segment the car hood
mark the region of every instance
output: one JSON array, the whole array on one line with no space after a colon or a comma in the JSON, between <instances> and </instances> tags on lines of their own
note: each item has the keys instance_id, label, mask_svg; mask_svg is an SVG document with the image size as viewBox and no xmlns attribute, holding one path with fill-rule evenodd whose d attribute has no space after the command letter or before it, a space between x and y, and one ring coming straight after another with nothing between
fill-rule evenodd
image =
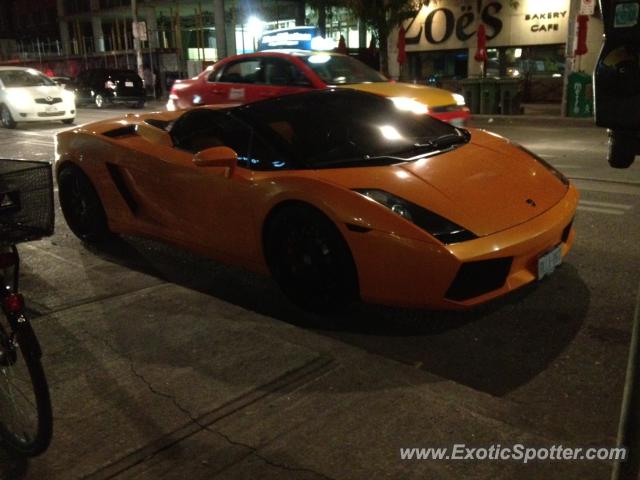
<instances>
[{"instance_id":1,"label":"car hood","mask_svg":"<svg viewBox=\"0 0 640 480\"><path fill-rule=\"evenodd\" d=\"M46 98L47 96L64 98L65 94L64 93L66 90L62 87L58 85L44 86L19 87L11 87L5 88L5 92L7 95L16 94L27 94L34 98Z\"/></svg>"},{"instance_id":2,"label":"car hood","mask_svg":"<svg viewBox=\"0 0 640 480\"><path fill-rule=\"evenodd\" d=\"M472 131L472 139L469 143L449 152L394 166L352 168L316 170L316 174L322 179L350 189L381 189L419 205L450 220L480 236L486 236L521 224L541 214L555 205L566 195L567 187L543 165L529 154L503 139L481 131Z\"/></svg>"},{"instance_id":3,"label":"car hood","mask_svg":"<svg viewBox=\"0 0 640 480\"><path fill-rule=\"evenodd\" d=\"M436 107L453 105L457 104L452 93L438 88L397 82L378 82L374 83L351 84L339 87L342 88L349 88L374 94L386 97L405 97L413 99L431 107Z\"/></svg>"}]
</instances>

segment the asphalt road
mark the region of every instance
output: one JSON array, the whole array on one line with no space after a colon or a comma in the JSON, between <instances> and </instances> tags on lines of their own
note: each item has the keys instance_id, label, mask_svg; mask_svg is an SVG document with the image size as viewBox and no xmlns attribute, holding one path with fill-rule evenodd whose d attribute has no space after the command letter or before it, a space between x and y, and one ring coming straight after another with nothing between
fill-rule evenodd
<instances>
[{"instance_id":1,"label":"asphalt road","mask_svg":"<svg viewBox=\"0 0 640 480\"><path fill-rule=\"evenodd\" d=\"M552 277L475 311L456 314L360 306L342 315L326 318L306 314L290 306L271 281L232 268L221 266L174 248L146 240L131 238L106 249L87 252L110 264L140 271L162 280L194 290L314 334L303 342L322 337L428 373L434 381L457 385L460 404L487 398L501 406L500 421L545 438L561 438L579 445L613 446L617 427L631 326L640 280L640 160L630 170L614 171L606 164L606 133L585 122L565 122L559 119L480 119L473 120L474 127L486 128L523 144L560 169L576 183L582 195L576 221L577 236L574 248L560 269ZM0 147L5 157L51 160L53 156L53 134L67 127L55 123L43 125L24 125L13 131L0 130ZM58 209L57 233L53 239L55 247L85 249L69 232ZM77 124L125 113L123 109L79 109ZM24 282L25 295L32 300L34 315L49 313L44 303L39 303L38 281ZM25 259L27 276L38 275L29 265L28 251ZM607 471L600 465L602 476Z\"/></svg>"}]
</instances>

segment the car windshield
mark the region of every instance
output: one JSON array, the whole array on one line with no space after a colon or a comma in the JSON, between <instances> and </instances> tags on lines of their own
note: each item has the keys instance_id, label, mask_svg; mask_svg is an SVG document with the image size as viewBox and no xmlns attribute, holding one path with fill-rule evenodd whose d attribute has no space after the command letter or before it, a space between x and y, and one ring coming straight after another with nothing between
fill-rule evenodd
<instances>
[{"instance_id":1,"label":"car windshield","mask_svg":"<svg viewBox=\"0 0 640 480\"><path fill-rule=\"evenodd\" d=\"M320 53L301 57L304 62L326 83L331 85L364 83L377 82L386 82L389 80L378 72L359 61L346 55L332 55Z\"/></svg>"},{"instance_id":2,"label":"car windshield","mask_svg":"<svg viewBox=\"0 0 640 480\"><path fill-rule=\"evenodd\" d=\"M467 132L433 118L426 114L403 110L404 105L399 106L392 100L366 93L343 89L286 96L271 100L247 105L233 110L265 135L286 148L294 159L305 168L322 168L344 166L382 165L402 162L424 153L441 151L467 142L469 137Z\"/></svg>"},{"instance_id":3,"label":"car windshield","mask_svg":"<svg viewBox=\"0 0 640 480\"><path fill-rule=\"evenodd\" d=\"M27 70L8 70L0 71L0 79L5 87L20 87L43 86L51 86L56 84L52 80L36 70L29 69Z\"/></svg>"}]
</instances>

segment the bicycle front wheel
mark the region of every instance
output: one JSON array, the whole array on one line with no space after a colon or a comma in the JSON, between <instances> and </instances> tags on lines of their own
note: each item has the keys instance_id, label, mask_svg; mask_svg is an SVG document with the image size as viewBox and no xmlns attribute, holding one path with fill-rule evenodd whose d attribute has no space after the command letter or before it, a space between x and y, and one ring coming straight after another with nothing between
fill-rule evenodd
<instances>
[{"instance_id":1,"label":"bicycle front wheel","mask_svg":"<svg viewBox=\"0 0 640 480\"><path fill-rule=\"evenodd\" d=\"M20 315L13 323L21 322L18 331L14 330L12 323L0 310L0 441L9 451L22 456L35 456L45 451L50 444L52 432L52 414L48 387L40 359L40 349L30 324Z\"/></svg>"}]
</instances>

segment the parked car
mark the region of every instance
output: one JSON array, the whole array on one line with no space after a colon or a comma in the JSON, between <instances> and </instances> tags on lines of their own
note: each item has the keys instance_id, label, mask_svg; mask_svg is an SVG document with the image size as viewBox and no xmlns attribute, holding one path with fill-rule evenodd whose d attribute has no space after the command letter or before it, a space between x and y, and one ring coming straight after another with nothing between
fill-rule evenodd
<instances>
[{"instance_id":1,"label":"parked car","mask_svg":"<svg viewBox=\"0 0 640 480\"><path fill-rule=\"evenodd\" d=\"M143 108L145 104L146 94L142 79L135 71L129 70L107 69L90 69L80 73L67 88L72 88L76 94L76 100L78 104L94 104L98 109L113 104L128 104L136 108Z\"/></svg>"},{"instance_id":2,"label":"parked car","mask_svg":"<svg viewBox=\"0 0 640 480\"><path fill-rule=\"evenodd\" d=\"M187 108L192 106L229 103L248 103L266 98L307 91L311 89L350 88L394 98L409 109L420 110L442 120L462 126L470 115L463 96L437 88L391 81L378 72L352 57L332 52L318 52L303 50L267 50L259 52L229 57L208 68L196 77L188 80L176 80L171 90L167 106L168 110Z\"/></svg>"},{"instance_id":3,"label":"parked car","mask_svg":"<svg viewBox=\"0 0 640 480\"><path fill-rule=\"evenodd\" d=\"M552 273L570 249L574 238L573 220L579 196L574 186L558 171L538 157L500 137L478 130L467 131L425 115L402 110L394 102L381 96L347 89L334 89L290 95L234 107L214 106L123 117L90 124L57 135L56 169L61 208L71 230L85 242L105 241L114 232L154 237L221 260L273 275L284 291L295 303L310 309L327 309L358 298L369 302L417 307L462 308L478 305Z\"/></svg>"},{"instance_id":4,"label":"parked car","mask_svg":"<svg viewBox=\"0 0 640 480\"><path fill-rule=\"evenodd\" d=\"M64 87L65 87L73 82L72 78L67 76L54 76L50 77L55 83Z\"/></svg>"},{"instance_id":5,"label":"parked car","mask_svg":"<svg viewBox=\"0 0 640 480\"><path fill-rule=\"evenodd\" d=\"M15 128L18 122L35 122L59 120L66 124L73 123L76 113L76 107L73 93L66 90L39 71L31 68L17 67L0 67L0 122L4 128Z\"/></svg>"}]
</instances>

